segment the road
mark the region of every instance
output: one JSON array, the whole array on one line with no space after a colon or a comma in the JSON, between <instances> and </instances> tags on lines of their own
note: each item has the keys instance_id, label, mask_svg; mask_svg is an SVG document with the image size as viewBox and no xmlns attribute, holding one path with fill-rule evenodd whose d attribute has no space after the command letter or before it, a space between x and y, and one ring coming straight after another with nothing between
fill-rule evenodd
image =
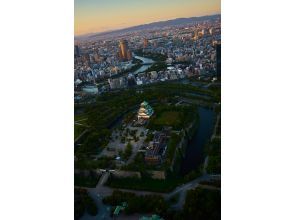
<instances>
[{"instance_id":1,"label":"road","mask_svg":"<svg viewBox=\"0 0 294 220\"><path fill-rule=\"evenodd\" d=\"M89 128L89 126L82 124L81 124L77 122L73 123L76 125L77 125Z\"/></svg>"},{"instance_id":2,"label":"road","mask_svg":"<svg viewBox=\"0 0 294 220\"><path fill-rule=\"evenodd\" d=\"M185 197L188 190L195 189L195 188L200 186L200 182L205 181L209 181L215 179L220 179L220 175L210 175L206 174L198 178L180 186L179 186L169 193L161 193L146 191L131 190L125 189L116 189L108 187L103 185L106 181L110 173L106 172L100 179L98 183L95 188L86 188L93 198L93 196L97 195L101 196L101 198L108 196L110 196L114 190L118 190L126 192L130 192L135 194L138 195L146 195L155 194L163 196L166 200L168 200L174 196L175 196L179 193L179 199L177 203L172 206L172 208L177 209L181 209L183 206L185 201ZM100 207L102 202L96 201L96 204ZM212 187L205 187L207 188L216 189L218 188Z\"/></svg>"},{"instance_id":3,"label":"road","mask_svg":"<svg viewBox=\"0 0 294 220\"><path fill-rule=\"evenodd\" d=\"M165 199L167 200L178 194L179 194L179 199L177 203L172 206L172 208L177 209L177 210L182 208L184 204L187 191L193 189L194 189L200 185L200 182L205 181L209 181L215 179L219 179L220 177L220 175L210 175L204 174L204 175L194 180L180 186L175 189L171 192L167 194L164 195Z\"/></svg>"},{"instance_id":4,"label":"road","mask_svg":"<svg viewBox=\"0 0 294 220\"><path fill-rule=\"evenodd\" d=\"M106 205L102 202L103 197L96 192L95 188L89 188L88 191L89 195L92 197L96 204L98 208L98 213L96 216L92 216L86 213L81 219L82 220L95 220L100 219L109 220L113 219L110 216L111 207Z\"/></svg>"},{"instance_id":5,"label":"road","mask_svg":"<svg viewBox=\"0 0 294 220\"><path fill-rule=\"evenodd\" d=\"M77 143L78 145L79 140L88 132L88 129L85 129L74 141L74 145L75 147Z\"/></svg>"}]
</instances>

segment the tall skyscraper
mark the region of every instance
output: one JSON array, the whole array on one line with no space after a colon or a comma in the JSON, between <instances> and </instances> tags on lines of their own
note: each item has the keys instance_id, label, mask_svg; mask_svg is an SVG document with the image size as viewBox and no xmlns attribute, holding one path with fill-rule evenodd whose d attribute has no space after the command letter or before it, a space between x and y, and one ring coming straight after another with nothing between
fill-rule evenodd
<instances>
[{"instance_id":1,"label":"tall skyscraper","mask_svg":"<svg viewBox=\"0 0 294 220\"><path fill-rule=\"evenodd\" d=\"M145 38L143 43L143 47L146 48L148 47L148 39Z\"/></svg>"},{"instance_id":2,"label":"tall skyscraper","mask_svg":"<svg viewBox=\"0 0 294 220\"><path fill-rule=\"evenodd\" d=\"M220 79L221 77L221 44L217 44L216 47L216 60L217 68L216 66L217 74L217 78Z\"/></svg>"},{"instance_id":3,"label":"tall skyscraper","mask_svg":"<svg viewBox=\"0 0 294 220\"><path fill-rule=\"evenodd\" d=\"M120 47L121 53L123 58L126 58L127 54L128 46L128 44L126 40L120 40Z\"/></svg>"},{"instance_id":4,"label":"tall skyscraper","mask_svg":"<svg viewBox=\"0 0 294 220\"><path fill-rule=\"evenodd\" d=\"M193 35L193 39L196 40L198 39L198 30L195 30Z\"/></svg>"},{"instance_id":5,"label":"tall skyscraper","mask_svg":"<svg viewBox=\"0 0 294 220\"><path fill-rule=\"evenodd\" d=\"M126 40L120 40L119 47L120 48L119 53L119 57L120 59L125 61L127 60L131 60L132 58L132 54L128 47L128 44Z\"/></svg>"},{"instance_id":6,"label":"tall skyscraper","mask_svg":"<svg viewBox=\"0 0 294 220\"><path fill-rule=\"evenodd\" d=\"M119 59L122 60L123 60L123 57L121 49L119 49L118 54Z\"/></svg>"}]
</instances>

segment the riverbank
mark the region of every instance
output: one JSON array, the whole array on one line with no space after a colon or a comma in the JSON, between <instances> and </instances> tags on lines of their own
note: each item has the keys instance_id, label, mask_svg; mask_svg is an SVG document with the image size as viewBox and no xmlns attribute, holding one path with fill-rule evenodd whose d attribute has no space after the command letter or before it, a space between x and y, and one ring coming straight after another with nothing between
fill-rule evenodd
<instances>
[{"instance_id":1,"label":"riverbank","mask_svg":"<svg viewBox=\"0 0 294 220\"><path fill-rule=\"evenodd\" d=\"M198 128L194 133L193 137L188 141L187 149L186 150L186 154L182 162L181 168L181 172L180 170L181 175L185 175L194 170L197 170L200 164L204 163L204 146L211 136L213 131L214 123L215 113L213 110L202 107L198 107L199 119L199 124Z\"/></svg>"}]
</instances>

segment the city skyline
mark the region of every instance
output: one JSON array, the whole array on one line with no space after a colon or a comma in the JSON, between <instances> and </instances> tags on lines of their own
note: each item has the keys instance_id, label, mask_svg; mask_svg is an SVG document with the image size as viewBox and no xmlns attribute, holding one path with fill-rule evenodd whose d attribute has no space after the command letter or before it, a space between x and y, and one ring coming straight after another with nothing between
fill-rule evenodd
<instances>
[{"instance_id":1,"label":"city skyline","mask_svg":"<svg viewBox=\"0 0 294 220\"><path fill-rule=\"evenodd\" d=\"M187 0L183 1L179 0L143 0L139 1L129 0L125 0L124 2L116 0L107 1L103 0L75 0L75 36L121 29L133 26L183 17L193 17L216 14L220 13L220 0Z\"/></svg>"}]
</instances>

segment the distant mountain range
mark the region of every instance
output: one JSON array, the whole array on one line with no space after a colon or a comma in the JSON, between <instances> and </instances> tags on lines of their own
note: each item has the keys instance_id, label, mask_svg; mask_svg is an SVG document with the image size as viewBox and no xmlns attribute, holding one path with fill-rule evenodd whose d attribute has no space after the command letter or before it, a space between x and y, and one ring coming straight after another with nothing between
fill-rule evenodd
<instances>
[{"instance_id":1,"label":"distant mountain range","mask_svg":"<svg viewBox=\"0 0 294 220\"><path fill-rule=\"evenodd\" d=\"M88 35L75 36L75 39L90 38L100 37L113 35L120 34L124 34L129 32L133 32L146 30L155 29L160 29L166 27L174 26L179 25L190 24L200 22L207 20L211 20L220 18L222 16L219 14L215 14L217 15L212 15L197 17L183 18L179 18L171 20L155 22L152 23L135 26L122 29L104 32L99 33L87 34Z\"/></svg>"}]
</instances>

